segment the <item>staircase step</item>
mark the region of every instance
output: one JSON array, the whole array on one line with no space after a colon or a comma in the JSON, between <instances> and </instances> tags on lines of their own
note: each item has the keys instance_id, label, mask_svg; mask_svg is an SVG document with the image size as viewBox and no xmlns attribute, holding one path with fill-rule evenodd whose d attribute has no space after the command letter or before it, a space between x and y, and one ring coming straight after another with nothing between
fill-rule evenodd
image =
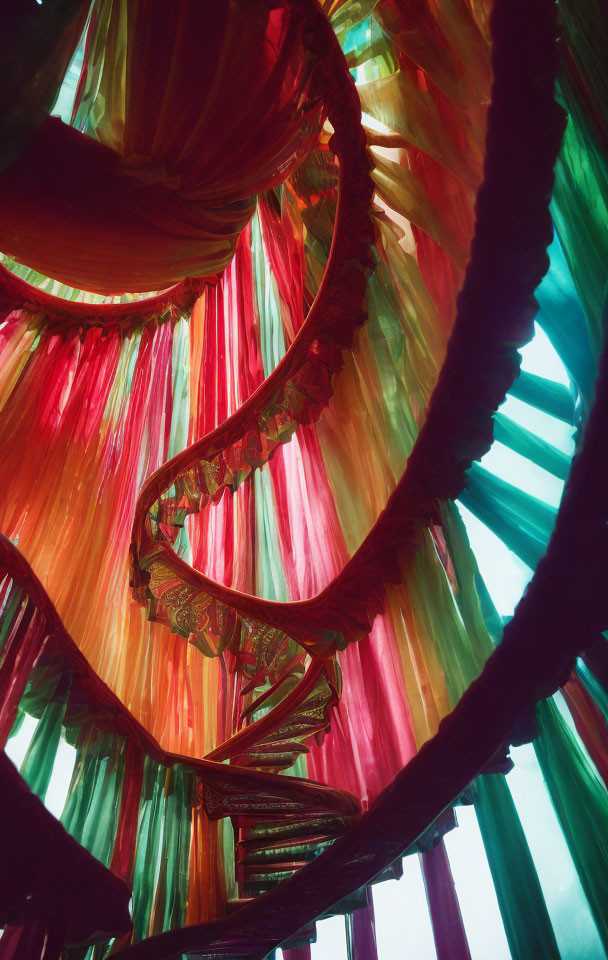
<instances>
[{"instance_id":1,"label":"staircase step","mask_svg":"<svg viewBox=\"0 0 608 960\"><path fill-rule=\"evenodd\" d=\"M286 818L279 821L275 819L271 821L256 822L252 820L248 823L246 817L238 817L237 827L247 832L240 839L248 841L257 839L270 842L274 844L280 841L301 839L309 836L322 834L327 838L340 836L344 833L357 821L358 817L331 815L324 817L314 816L307 819L299 815L290 819Z\"/></svg>"}]
</instances>

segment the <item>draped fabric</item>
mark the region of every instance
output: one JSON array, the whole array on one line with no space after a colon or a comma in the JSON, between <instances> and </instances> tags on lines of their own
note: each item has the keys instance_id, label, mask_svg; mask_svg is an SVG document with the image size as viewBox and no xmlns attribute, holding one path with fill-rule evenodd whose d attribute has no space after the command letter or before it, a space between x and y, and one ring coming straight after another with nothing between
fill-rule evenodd
<instances>
[{"instance_id":1,"label":"draped fabric","mask_svg":"<svg viewBox=\"0 0 608 960\"><path fill-rule=\"evenodd\" d=\"M463 805L475 811L506 947L512 958L565 956L536 841L510 778L509 748L530 742L555 812L555 828L577 883L567 916L586 924L588 956L607 955L607 711L603 549L606 490L590 468L601 434L605 386L595 391L605 325L606 93L600 53L605 26L597 2L551 1L223 0L217 3L95 0L90 4L44 1L38 21L29 4L6 7L7 80L0 102L0 691L0 738L9 753L29 724L34 727L0 813L5 831L21 794L40 818L65 750L74 764L53 842L71 851L74 876L98 868L98 886L116 898L114 913L73 924L74 894L49 895L39 878L5 906L0 882L0 958L66 958L209 956L308 957L319 917L344 914L350 959L382 960L376 890L418 857L438 960L477 956L448 841ZM537 577L508 627L498 612L467 534L470 514ZM576 430L581 459L562 509L527 490L524 479L500 477L484 457L493 442L562 487L573 457L534 426L544 417ZM569 386L518 368L536 319L562 360ZM34 864L38 832L27 838L21 817L11 850L23 842ZM59 87L71 104L63 119L51 115ZM131 926L119 907L126 886L132 895ZM577 617L582 582L589 583L588 612ZM79 64L77 84L61 83L70 63Z\"/></svg>"},{"instance_id":2,"label":"draped fabric","mask_svg":"<svg viewBox=\"0 0 608 960\"><path fill-rule=\"evenodd\" d=\"M274 4L221 4L212 12L198 3L180 4L176 14L164 3L100 3L91 14L87 36L91 61L76 95L74 128L51 117L30 137L17 162L3 172L0 185L0 247L20 261L70 285L106 294L161 289L188 276L210 275L224 268L233 255L236 239L253 212L255 194L282 179L295 159L311 145L317 128L323 92L314 83L314 63L302 44L303 20L297 9ZM184 91L206 91L206 95L183 101ZM56 238L52 246L47 243L49 232Z\"/></svg>"}]
</instances>

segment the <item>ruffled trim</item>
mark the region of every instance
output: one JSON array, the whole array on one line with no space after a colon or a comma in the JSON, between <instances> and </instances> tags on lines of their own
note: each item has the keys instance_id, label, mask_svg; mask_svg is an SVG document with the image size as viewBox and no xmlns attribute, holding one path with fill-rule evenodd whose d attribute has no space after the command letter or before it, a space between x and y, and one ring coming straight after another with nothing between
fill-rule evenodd
<instances>
[{"instance_id":1,"label":"ruffled trim","mask_svg":"<svg viewBox=\"0 0 608 960\"><path fill-rule=\"evenodd\" d=\"M42 584L16 546L0 533L0 583L6 575L13 581L13 586L25 592L27 600L25 616L15 617L14 625L9 631L3 653L0 682L9 676L19 685L17 675L23 673L19 649L27 634L30 662L21 680L25 686L33 669L39 678L47 671L51 674L59 668L68 672L68 693L63 724L67 730L79 730L83 723L92 724L99 732L109 730L134 744L137 749L161 765L168 767L181 764L194 771L210 789L255 796L260 803L275 797L274 813L283 810L285 803L298 801L311 812L329 812L353 815L361 811L359 801L349 794L309 780L247 769L213 760L193 758L166 752L95 672L67 630ZM27 632L34 618L37 624L36 641Z\"/></svg>"},{"instance_id":2,"label":"ruffled trim","mask_svg":"<svg viewBox=\"0 0 608 960\"><path fill-rule=\"evenodd\" d=\"M466 471L492 444L493 415L520 370L518 348L531 338L536 307L534 291L548 267L547 247L553 236L548 206L553 182L553 169L565 123L565 114L553 99L557 57L552 9L539 3L529 11L529 27L522 36L521 21L499 4L492 18L497 39L493 52L495 82L488 118L484 180L477 197L475 237L445 361L430 402L426 418L400 482L367 538L336 578L317 597L293 603L276 603L232 590L192 569L173 552L171 544L184 517L237 485L268 458L291 432L277 424L275 433L261 430L268 401L279 392L279 409L290 392L295 364L302 364L306 335L309 344L306 371L326 370L322 396L329 395L331 363L320 365L310 354L315 343L326 343L336 369L342 362L336 334L346 339L347 321L333 322L341 307L336 295L327 314L322 308L333 280L332 266L300 336L277 369L233 417L159 470L146 484L139 499L132 543L134 584L145 597L150 564L161 563L194 592L212 597L217 605L283 630L314 654L328 658L345 645L368 634L375 617L383 608L386 584L402 581L402 566L416 549L419 527L436 517L438 499L456 498L466 484ZM346 188L354 187L348 173L356 138L343 119L338 141ZM344 236L345 225L339 207L333 250L334 260L356 240ZM346 261L353 278L336 286L342 296L357 278L356 297L365 278L365 261L357 271ZM350 104L354 115L356 88L342 76L343 112ZM177 493L162 501L162 492L175 482ZM357 171L362 175L365 161L361 150ZM354 216L362 217L363 193ZM536 38L545 36L542 56ZM511 70L515 55L519 70ZM310 331L318 323L314 341Z\"/></svg>"},{"instance_id":3,"label":"ruffled trim","mask_svg":"<svg viewBox=\"0 0 608 960\"><path fill-rule=\"evenodd\" d=\"M497 648L437 733L406 766L350 832L265 899L263 912L257 903L246 905L226 920L161 935L126 952L130 960L160 960L172 953L195 951L203 956L245 943L251 956L263 956L352 890L362 887L413 843L504 746L521 716L529 713L538 701L551 695L568 677L573 661L608 625L608 572L604 561L608 547L608 447L604 441L608 430L608 350L603 353L594 405L579 456L575 456L548 549ZM545 139L542 163L534 163L537 191L534 207L538 227L544 226L550 186L550 157L554 157L562 118L553 108L552 89L555 72L555 6L551 0L497 0L492 22L497 92L505 104L511 83L513 61L530 80L529 67L539 82L527 84L523 100L516 89L510 115L512 136L518 110L537 117L543 132L547 115L554 127ZM462 471L486 437L483 425L460 438L472 438L447 478L435 480L451 496L462 482ZM515 278L527 276L530 290L541 267L546 234L539 228L537 253L524 259L525 271L515 271ZM506 272L502 280L508 284L488 301L491 306L508 297L515 279ZM472 385L474 410L490 402L484 387ZM527 315L532 308L530 292L525 298L523 280L516 299ZM511 172L509 156L494 156L507 180ZM440 434L441 416L437 413L427 432ZM418 477L428 475L428 461L421 457ZM580 597L586 597L585 618L580 618ZM491 125L502 120L500 111L493 110ZM522 141L514 136L512 149L522 149ZM444 398L450 394L449 378ZM530 132L540 136L531 123ZM520 170L528 177L530 167Z\"/></svg>"},{"instance_id":4,"label":"ruffled trim","mask_svg":"<svg viewBox=\"0 0 608 960\"><path fill-rule=\"evenodd\" d=\"M226 489L234 490L258 468L269 461L280 445L289 440L298 425L316 420L332 395L332 377L344 364L343 350L352 345L356 329L367 319L365 294L368 277L374 266L371 250L376 235L370 211L373 188L358 95L337 40L327 21L305 2L301 5L315 27L304 33L304 42L323 66L327 114L335 130L330 143L339 159L340 173L336 224L326 270L318 293L298 336L275 370L232 417L163 466L146 483L138 500L132 540L132 583L139 598L152 600L152 617L162 619L182 634L177 621L183 616L183 598L173 608L158 588L151 587L151 571L162 568L161 579L168 580L171 572L187 593L197 584L196 599L200 601L201 575L178 559L170 547L187 516L220 499ZM223 620L232 604L218 583L206 592L218 600L215 621ZM235 603L233 609L246 613Z\"/></svg>"},{"instance_id":5,"label":"ruffled trim","mask_svg":"<svg viewBox=\"0 0 608 960\"><path fill-rule=\"evenodd\" d=\"M190 313L195 302L207 286L219 282L217 276L186 279L157 295L125 304L106 303L96 304L68 301L38 289L0 265L0 319L4 320L16 310L24 311L38 330L58 334L77 328L83 331L100 327L104 334L119 333L126 335L154 321L160 323L176 320Z\"/></svg>"},{"instance_id":6,"label":"ruffled trim","mask_svg":"<svg viewBox=\"0 0 608 960\"><path fill-rule=\"evenodd\" d=\"M596 402L589 420L581 453L575 457L549 547L500 644L450 715L442 721L437 735L427 742L346 836L339 838L331 848L266 897L263 912L257 903L246 905L228 919L156 937L127 952L128 960L160 960L174 952L197 952L204 956L227 944L236 945L245 941L252 956L264 955L323 912L333 903L368 883L415 842L432 824L508 741L519 717L529 712L539 700L549 697L566 681L575 658L608 626L608 574L604 560L608 546L608 450L605 439L608 428L608 352L603 353ZM580 596L588 598L584 620L580 618ZM579 557L577 568L572 567L572 555Z\"/></svg>"},{"instance_id":7,"label":"ruffled trim","mask_svg":"<svg viewBox=\"0 0 608 960\"><path fill-rule=\"evenodd\" d=\"M339 621L354 634L370 622L370 610L382 603L385 581L400 577L396 556L417 524L429 518L437 498L458 495L467 467L490 446L492 413L518 370L515 347L529 336L534 312L533 291L545 268L552 168L564 120L553 102L555 11L551 0L524 4L519 0L497 0L493 21L496 84L489 128L486 179L478 200L478 228L448 355L423 428L401 483L363 547L324 594L327 610L340 599L354 605ZM180 952L225 952L246 942L248 953L262 956L352 890L365 885L412 844L501 749L521 714L564 681L576 653L608 623L608 582L603 559L608 546L607 501L608 452L604 440L608 426L608 358L604 355L596 405L587 428L582 454L575 459L548 551L497 650L433 739L425 745L350 832L265 899L264 911L257 903L246 905L228 919L157 936L125 952L125 957L159 959ZM260 609L291 612L302 625L321 609L318 598L301 604L261 604ZM585 621L580 622L579 605L582 588L588 600ZM239 601L241 608L255 599L229 591L224 594ZM584 560L573 577L572 554ZM520 72L515 80L511 67L515 58ZM504 197L513 176L515 189Z\"/></svg>"}]
</instances>

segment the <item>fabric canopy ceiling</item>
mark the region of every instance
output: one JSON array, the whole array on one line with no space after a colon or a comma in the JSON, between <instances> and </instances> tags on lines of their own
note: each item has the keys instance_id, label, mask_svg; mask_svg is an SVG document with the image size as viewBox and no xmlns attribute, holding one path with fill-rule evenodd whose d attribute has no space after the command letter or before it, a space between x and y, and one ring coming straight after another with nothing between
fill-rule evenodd
<instances>
[{"instance_id":1,"label":"fabric canopy ceiling","mask_svg":"<svg viewBox=\"0 0 608 960\"><path fill-rule=\"evenodd\" d=\"M157 0L131 4L124 1L97 4L88 33L90 61L78 90L75 108L75 129L51 116L30 137L17 160L0 174L0 249L39 271L76 287L104 294L163 289L187 277L207 276L222 270L233 256L238 237L254 211L255 195L284 180L295 163L308 151L318 135L324 91L318 81L314 57L306 50L306 19L300 4L247 1L209 5L194 1L173 5Z\"/></svg>"}]
</instances>

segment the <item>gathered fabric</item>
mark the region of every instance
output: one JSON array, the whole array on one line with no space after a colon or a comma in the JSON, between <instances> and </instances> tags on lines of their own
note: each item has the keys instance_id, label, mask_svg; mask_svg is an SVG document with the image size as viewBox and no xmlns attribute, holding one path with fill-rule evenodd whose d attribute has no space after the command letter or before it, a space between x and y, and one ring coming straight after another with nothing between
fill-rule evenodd
<instances>
[{"instance_id":1,"label":"gathered fabric","mask_svg":"<svg viewBox=\"0 0 608 960\"><path fill-rule=\"evenodd\" d=\"M324 91L315 83L315 59L306 48L306 18L297 4L223 2L210 10L200 3L124 2L95 3L89 22L90 63L76 93L74 127L50 116L28 139L16 160L0 176L0 248L20 262L72 286L104 294L161 290L188 277L208 276L222 270L232 258L238 237L254 211L255 195L283 180L295 162L309 149L318 132ZM105 43L113 57L99 53Z\"/></svg>"}]
</instances>

